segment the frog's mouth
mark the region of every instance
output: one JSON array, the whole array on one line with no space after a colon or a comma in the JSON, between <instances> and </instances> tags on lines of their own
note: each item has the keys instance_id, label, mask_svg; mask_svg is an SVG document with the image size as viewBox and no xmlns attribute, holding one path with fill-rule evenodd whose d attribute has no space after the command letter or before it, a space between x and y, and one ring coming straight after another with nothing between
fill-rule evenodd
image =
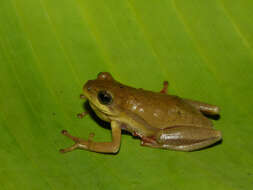
<instances>
[{"instance_id":1,"label":"frog's mouth","mask_svg":"<svg viewBox=\"0 0 253 190\"><path fill-rule=\"evenodd\" d=\"M89 102L89 103L91 107L98 116L101 117L102 115L103 119L107 118L110 119L108 118L112 119L111 118L116 116L116 114L112 114L112 112L109 112L105 110L98 108L95 104L90 101ZM110 109L109 107L108 109Z\"/></svg>"}]
</instances>

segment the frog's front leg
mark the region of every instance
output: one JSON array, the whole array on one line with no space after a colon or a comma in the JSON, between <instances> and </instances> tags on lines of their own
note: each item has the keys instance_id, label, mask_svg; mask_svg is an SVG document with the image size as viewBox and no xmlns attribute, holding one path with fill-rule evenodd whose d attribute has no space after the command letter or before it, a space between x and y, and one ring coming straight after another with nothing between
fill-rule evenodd
<instances>
[{"instance_id":1,"label":"frog's front leg","mask_svg":"<svg viewBox=\"0 0 253 190\"><path fill-rule=\"evenodd\" d=\"M62 131L63 135L67 136L68 137L74 141L75 143L73 146L63 149L60 150L61 153L63 153L71 151L77 149L83 149L96 152L105 153L117 153L120 147L121 135L121 128L119 123L114 121L111 122L112 138L112 142L94 142L92 141L92 137L95 135L91 133L88 140L84 140L80 138L72 136L66 130Z\"/></svg>"},{"instance_id":2,"label":"frog's front leg","mask_svg":"<svg viewBox=\"0 0 253 190\"><path fill-rule=\"evenodd\" d=\"M78 112L77 117L81 119L89 113L86 111L85 112L79 113ZM86 99L86 97L82 94L80 94L80 99Z\"/></svg>"},{"instance_id":3,"label":"frog's front leg","mask_svg":"<svg viewBox=\"0 0 253 190\"><path fill-rule=\"evenodd\" d=\"M156 148L160 148L176 150L185 151L192 151L204 148L205 147L209 146L220 140L221 140L222 136L220 131L215 130L211 128L192 126L173 126L175 127L171 127L158 131L156 135L148 140L145 139L141 141L143 146L148 146Z\"/></svg>"}]
</instances>

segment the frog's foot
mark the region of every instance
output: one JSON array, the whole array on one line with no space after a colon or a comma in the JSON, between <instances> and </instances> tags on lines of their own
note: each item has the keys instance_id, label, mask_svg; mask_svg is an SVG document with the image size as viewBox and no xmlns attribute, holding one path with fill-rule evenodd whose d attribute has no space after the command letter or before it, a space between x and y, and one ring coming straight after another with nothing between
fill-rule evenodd
<instances>
[{"instance_id":1,"label":"frog's foot","mask_svg":"<svg viewBox=\"0 0 253 190\"><path fill-rule=\"evenodd\" d=\"M164 81L163 83L163 87L161 91L159 92L162 93L167 94L168 88L168 81Z\"/></svg>"},{"instance_id":2,"label":"frog's foot","mask_svg":"<svg viewBox=\"0 0 253 190\"><path fill-rule=\"evenodd\" d=\"M159 144L157 143L154 136L152 137L142 137L141 140L141 146L147 146L155 148L160 148Z\"/></svg>"},{"instance_id":3,"label":"frog's foot","mask_svg":"<svg viewBox=\"0 0 253 190\"><path fill-rule=\"evenodd\" d=\"M89 141L86 141L80 138L76 137L75 137L70 134L65 130L62 130L62 134L73 140L75 142L74 145L73 145L69 147L64 149L60 149L60 152L63 153L72 151L79 148L82 149L87 149L89 148L89 144L91 144L92 140L93 136L94 138L94 133L90 133L88 140Z\"/></svg>"},{"instance_id":4,"label":"frog's foot","mask_svg":"<svg viewBox=\"0 0 253 190\"><path fill-rule=\"evenodd\" d=\"M163 148L162 145L161 145L156 142L152 142L144 141L142 139L141 144L141 146L145 146L155 148Z\"/></svg>"},{"instance_id":5,"label":"frog's foot","mask_svg":"<svg viewBox=\"0 0 253 190\"><path fill-rule=\"evenodd\" d=\"M77 115L78 118L81 119L89 113L86 111L85 112L79 113Z\"/></svg>"}]
</instances>

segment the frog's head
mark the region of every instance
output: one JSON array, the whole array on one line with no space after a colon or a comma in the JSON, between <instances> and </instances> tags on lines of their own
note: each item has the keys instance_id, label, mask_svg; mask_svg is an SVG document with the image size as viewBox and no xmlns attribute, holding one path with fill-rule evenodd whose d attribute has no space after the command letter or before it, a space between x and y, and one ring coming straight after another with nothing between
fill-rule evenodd
<instances>
[{"instance_id":1,"label":"frog's head","mask_svg":"<svg viewBox=\"0 0 253 190\"><path fill-rule=\"evenodd\" d=\"M118 106L122 101L123 92L122 91L123 85L114 80L110 73L106 72L102 72L98 74L97 79L87 81L85 85L83 87L83 91L84 95L88 100L92 108L96 113L98 116L107 121L109 117L115 117L119 115L120 113Z\"/></svg>"}]
</instances>

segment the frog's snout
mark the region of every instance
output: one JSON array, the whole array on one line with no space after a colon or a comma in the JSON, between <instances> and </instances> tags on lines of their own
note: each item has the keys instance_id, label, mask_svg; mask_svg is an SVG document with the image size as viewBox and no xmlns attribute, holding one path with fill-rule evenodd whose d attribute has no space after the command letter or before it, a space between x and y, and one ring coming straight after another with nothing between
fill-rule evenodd
<instances>
[{"instance_id":1,"label":"frog's snout","mask_svg":"<svg viewBox=\"0 0 253 190\"><path fill-rule=\"evenodd\" d=\"M95 89L96 89L94 86L94 84L92 80L90 80L86 82L83 87L83 93L85 97L89 99L89 97L93 97L95 95L96 91Z\"/></svg>"},{"instance_id":2,"label":"frog's snout","mask_svg":"<svg viewBox=\"0 0 253 190\"><path fill-rule=\"evenodd\" d=\"M91 80L89 80L84 84L83 89L83 91L91 91Z\"/></svg>"}]
</instances>

